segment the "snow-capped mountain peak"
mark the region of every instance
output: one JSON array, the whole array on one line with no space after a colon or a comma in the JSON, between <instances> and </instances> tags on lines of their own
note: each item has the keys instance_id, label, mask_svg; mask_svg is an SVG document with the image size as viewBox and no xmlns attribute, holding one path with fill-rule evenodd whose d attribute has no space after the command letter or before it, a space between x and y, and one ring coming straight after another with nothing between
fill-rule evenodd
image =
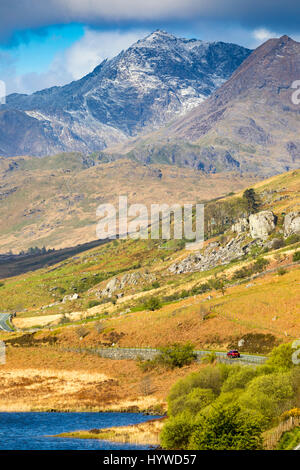
<instances>
[{"instance_id":1,"label":"snow-capped mountain peak","mask_svg":"<svg viewBox=\"0 0 300 470\"><path fill-rule=\"evenodd\" d=\"M18 155L22 154L43 155L60 151L80 151L87 153L101 149L130 137L159 127L196 106L204 100L231 75L251 51L240 46L218 42L209 43L198 40L179 38L164 31L158 30L140 40L111 60L105 60L91 73L79 80L62 87L55 87L38 92L28 96L15 94L7 97L7 104L0 109L0 123L4 132L0 138L0 153L8 155ZM4 138L7 133L14 136L9 142Z\"/></svg>"}]
</instances>

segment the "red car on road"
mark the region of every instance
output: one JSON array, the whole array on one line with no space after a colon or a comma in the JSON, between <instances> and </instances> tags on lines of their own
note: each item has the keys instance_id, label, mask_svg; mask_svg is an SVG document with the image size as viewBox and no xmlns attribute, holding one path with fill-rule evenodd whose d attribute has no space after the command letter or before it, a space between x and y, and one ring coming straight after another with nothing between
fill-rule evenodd
<instances>
[{"instance_id":1,"label":"red car on road","mask_svg":"<svg viewBox=\"0 0 300 470\"><path fill-rule=\"evenodd\" d=\"M240 354L238 350L231 350L227 353L227 357L232 358L240 358Z\"/></svg>"}]
</instances>

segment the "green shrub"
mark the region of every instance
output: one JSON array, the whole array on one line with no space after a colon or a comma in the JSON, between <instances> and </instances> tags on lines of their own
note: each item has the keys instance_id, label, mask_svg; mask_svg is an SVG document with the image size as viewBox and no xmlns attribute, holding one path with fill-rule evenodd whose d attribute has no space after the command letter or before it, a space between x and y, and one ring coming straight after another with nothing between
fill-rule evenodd
<instances>
[{"instance_id":1,"label":"green shrub","mask_svg":"<svg viewBox=\"0 0 300 470\"><path fill-rule=\"evenodd\" d=\"M300 241L300 235L294 234L291 235L285 239L285 245L289 245L294 244Z\"/></svg>"},{"instance_id":2,"label":"green shrub","mask_svg":"<svg viewBox=\"0 0 300 470\"><path fill-rule=\"evenodd\" d=\"M164 426L160 435L160 439L162 447L169 450L184 449L188 449L189 440L191 435L193 431L193 424L189 418L186 414L182 414L168 420Z\"/></svg>"},{"instance_id":3,"label":"green shrub","mask_svg":"<svg viewBox=\"0 0 300 470\"><path fill-rule=\"evenodd\" d=\"M182 367L191 363L196 360L196 356L194 352L194 347L189 343L182 345L176 343L165 347L159 348L160 353L155 358L147 360L143 360L140 358L138 358L137 364L143 372L149 371L160 366L173 369L177 367Z\"/></svg>"},{"instance_id":4,"label":"green shrub","mask_svg":"<svg viewBox=\"0 0 300 470\"><path fill-rule=\"evenodd\" d=\"M229 392L235 389L244 389L247 385L257 374L256 368L245 366L236 366L231 370L227 379L223 384L222 388L222 392Z\"/></svg>"},{"instance_id":5,"label":"green shrub","mask_svg":"<svg viewBox=\"0 0 300 470\"><path fill-rule=\"evenodd\" d=\"M194 388L186 395L182 395L173 400L168 400L168 414L170 417L174 417L183 412L186 411L192 415L192 416L196 416L203 408L207 406L214 401L215 395L211 389Z\"/></svg>"},{"instance_id":6,"label":"green shrub","mask_svg":"<svg viewBox=\"0 0 300 470\"><path fill-rule=\"evenodd\" d=\"M157 297L151 297L151 298L145 301L143 305L144 308L152 311L160 309L162 305L160 299Z\"/></svg>"},{"instance_id":7,"label":"green shrub","mask_svg":"<svg viewBox=\"0 0 300 470\"><path fill-rule=\"evenodd\" d=\"M218 405L211 413L209 417L200 418L198 423L194 427L190 441L189 450L258 450L262 448L262 430L261 419L257 416L249 412L243 412L239 406L233 405L224 406Z\"/></svg>"},{"instance_id":8,"label":"green shrub","mask_svg":"<svg viewBox=\"0 0 300 470\"><path fill-rule=\"evenodd\" d=\"M245 267L243 267L234 272L233 279L243 279L251 276L252 273L251 268Z\"/></svg>"},{"instance_id":9,"label":"green shrub","mask_svg":"<svg viewBox=\"0 0 300 470\"><path fill-rule=\"evenodd\" d=\"M285 242L283 238L275 238L272 243L272 249L275 250L282 248L284 245L285 247Z\"/></svg>"},{"instance_id":10,"label":"green shrub","mask_svg":"<svg viewBox=\"0 0 300 470\"><path fill-rule=\"evenodd\" d=\"M260 413L265 419L266 424L270 423L272 419L280 415L285 411L291 408L294 403L294 396L295 396L292 384L291 375L289 372L282 372L266 375L262 375L255 378L250 382L246 390L241 396L238 403L247 409L255 410Z\"/></svg>"},{"instance_id":11,"label":"green shrub","mask_svg":"<svg viewBox=\"0 0 300 470\"><path fill-rule=\"evenodd\" d=\"M270 263L267 259L263 258L258 258L254 264L252 270L253 268L254 273L259 272L260 272L264 271L269 264Z\"/></svg>"},{"instance_id":12,"label":"green shrub","mask_svg":"<svg viewBox=\"0 0 300 470\"><path fill-rule=\"evenodd\" d=\"M152 288L155 289L160 287L160 283L158 281L154 281L152 284Z\"/></svg>"},{"instance_id":13,"label":"green shrub","mask_svg":"<svg viewBox=\"0 0 300 470\"><path fill-rule=\"evenodd\" d=\"M264 271L269 263L269 261L264 258L258 258L255 262L248 266L245 266L236 271L233 276L233 279L243 279L251 276L254 274Z\"/></svg>"},{"instance_id":14,"label":"green shrub","mask_svg":"<svg viewBox=\"0 0 300 470\"><path fill-rule=\"evenodd\" d=\"M211 352L202 357L202 358L201 362L205 364L212 364L216 362L217 360L217 356L215 352Z\"/></svg>"},{"instance_id":15,"label":"green shrub","mask_svg":"<svg viewBox=\"0 0 300 470\"><path fill-rule=\"evenodd\" d=\"M191 296L201 294L212 290L211 284L210 286L209 283L204 283L197 286L195 286L190 290L183 290L179 292L176 292L168 296L164 296L164 301L168 302L177 300Z\"/></svg>"},{"instance_id":16,"label":"green shrub","mask_svg":"<svg viewBox=\"0 0 300 470\"><path fill-rule=\"evenodd\" d=\"M140 368L142 372L147 372L152 370L157 367L157 361L154 360L156 359L150 360L151 359L146 360L143 360L139 358L137 360L137 364L139 368Z\"/></svg>"},{"instance_id":17,"label":"green shrub","mask_svg":"<svg viewBox=\"0 0 300 470\"><path fill-rule=\"evenodd\" d=\"M223 294L224 295L226 289L225 285L225 281L224 279L214 278L209 280L208 283L210 285L211 289L220 290Z\"/></svg>"},{"instance_id":18,"label":"green shrub","mask_svg":"<svg viewBox=\"0 0 300 470\"><path fill-rule=\"evenodd\" d=\"M194 286L191 291L191 295L196 295L205 293L211 290L211 287L209 283L203 283L198 286Z\"/></svg>"},{"instance_id":19,"label":"green shrub","mask_svg":"<svg viewBox=\"0 0 300 470\"><path fill-rule=\"evenodd\" d=\"M210 365L196 372L190 374L184 378L175 383L172 387L170 391L168 399L171 401L175 400L179 397L184 397L188 395L194 388L206 389L210 389L216 396L219 395L223 383L226 379L228 375L231 366L223 364L219 364L215 366Z\"/></svg>"},{"instance_id":20,"label":"green shrub","mask_svg":"<svg viewBox=\"0 0 300 470\"><path fill-rule=\"evenodd\" d=\"M282 267L280 267L279 269L278 267L277 274L280 276L282 276L286 274L287 272L287 270Z\"/></svg>"},{"instance_id":21,"label":"green shrub","mask_svg":"<svg viewBox=\"0 0 300 470\"><path fill-rule=\"evenodd\" d=\"M199 416L204 416L208 417L211 414L212 410L216 408L216 406L226 406L230 405L234 403L238 403L239 398L242 391L242 390L237 388L227 392L223 392L209 405L201 410Z\"/></svg>"},{"instance_id":22,"label":"green shrub","mask_svg":"<svg viewBox=\"0 0 300 470\"><path fill-rule=\"evenodd\" d=\"M274 349L265 364L255 367L235 365L235 367L224 364L208 365L180 380L171 388L168 398L168 410L170 430L166 426L164 443L171 449L227 450L234 449L240 449L247 450L260 449L262 445L261 432L277 424L282 414L286 411L299 406L300 376L300 367L293 364L292 359L293 350L290 344L284 344ZM182 442L176 431L180 432L180 425L185 422L189 424L183 431L183 437ZM191 436L187 445L188 435Z\"/></svg>"},{"instance_id":23,"label":"green shrub","mask_svg":"<svg viewBox=\"0 0 300 470\"><path fill-rule=\"evenodd\" d=\"M60 286L56 288L56 292L61 295L62 295L66 293L66 289L63 287Z\"/></svg>"},{"instance_id":24,"label":"green shrub","mask_svg":"<svg viewBox=\"0 0 300 470\"><path fill-rule=\"evenodd\" d=\"M284 433L279 442L276 449L279 450L293 450L299 444L300 440L300 427L297 427L290 431Z\"/></svg>"},{"instance_id":25,"label":"green shrub","mask_svg":"<svg viewBox=\"0 0 300 470\"><path fill-rule=\"evenodd\" d=\"M97 306L101 304L101 302L97 300L90 300L88 303L88 308L91 308Z\"/></svg>"},{"instance_id":26,"label":"green shrub","mask_svg":"<svg viewBox=\"0 0 300 470\"><path fill-rule=\"evenodd\" d=\"M173 343L175 344L165 347L159 348L160 352L159 356L157 358L158 363L166 367L172 368L181 367L190 364L196 360L196 356L194 352L194 348L192 344L188 343L182 345L177 343Z\"/></svg>"},{"instance_id":27,"label":"green shrub","mask_svg":"<svg viewBox=\"0 0 300 470\"><path fill-rule=\"evenodd\" d=\"M280 370L281 369L288 370L294 367L292 360L293 349L290 343L285 343L287 344L282 344L272 350L266 364Z\"/></svg>"},{"instance_id":28,"label":"green shrub","mask_svg":"<svg viewBox=\"0 0 300 470\"><path fill-rule=\"evenodd\" d=\"M293 262L297 262L300 261L300 251L296 251L293 256Z\"/></svg>"},{"instance_id":29,"label":"green shrub","mask_svg":"<svg viewBox=\"0 0 300 470\"><path fill-rule=\"evenodd\" d=\"M247 206L248 214L252 214L258 212L259 208L261 204L260 198L253 188L250 188L245 190L243 194L243 198L246 202Z\"/></svg>"}]
</instances>

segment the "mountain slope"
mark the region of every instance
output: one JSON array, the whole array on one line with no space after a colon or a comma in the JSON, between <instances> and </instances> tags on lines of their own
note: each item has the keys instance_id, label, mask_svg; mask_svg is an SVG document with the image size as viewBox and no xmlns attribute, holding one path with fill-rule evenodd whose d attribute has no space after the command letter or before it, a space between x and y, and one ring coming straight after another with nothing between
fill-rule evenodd
<instances>
[{"instance_id":1,"label":"mountain slope","mask_svg":"<svg viewBox=\"0 0 300 470\"><path fill-rule=\"evenodd\" d=\"M300 78L300 44L286 36L276 39L271 39L257 49L245 60L228 81L212 94L210 98L187 114L171 123L168 127L134 142L123 151L138 159L149 161L160 161L198 168L211 172L235 168L241 171L253 171L266 176L299 167L300 155L299 123L300 107L292 103L291 97L294 91L291 87L292 82Z\"/></svg>"},{"instance_id":2,"label":"mountain slope","mask_svg":"<svg viewBox=\"0 0 300 470\"><path fill-rule=\"evenodd\" d=\"M7 156L23 155L27 154L39 156L51 154L62 151L80 151L88 153L125 140L129 136L136 135L146 129L155 129L199 104L227 79L249 54L250 50L236 45L219 42L208 43L203 41L182 39L161 31L156 31L112 59L103 61L94 71L81 79L62 87L55 87L37 92L31 95L14 94L7 97L7 105L0 107L0 154Z\"/></svg>"},{"instance_id":3,"label":"mountain slope","mask_svg":"<svg viewBox=\"0 0 300 470\"><path fill-rule=\"evenodd\" d=\"M284 246L274 245L274 235L282 237L283 212L299 210L299 191L300 171L293 171L256 184L255 189L260 197L263 210L273 210L278 217L276 232L271 234L272 248L267 252L258 244L251 253L226 265L219 265L205 272L170 273L170 265L183 259L188 253L172 244L162 245L160 240L130 240L115 241L69 258L55 265L7 279L1 279L0 311L17 312L11 323L22 330L11 333L0 331L0 338L7 344L7 361L1 368L0 376L4 386L0 398L1 411L98 410L164 412L156 406L166 402L166 395L173 384L188 373L199 370L199 363L172 370L162 367L149 369L148 365L132 359L113 360L95 356L95 349L112 347L117 359L118 348L156 348L178 343L183 345L189 342L199 349L224 352L237 348L244 354L266 354L277 344L290 343L300 336L299 309L299 267L294 260L300 246L299 238L285 238ZM210 245L228 246L236 235L229 229L222 235L207 241L204 250ZM252 277L251 266L259 260L265 260L269 263L266 270ZM160 299L161 307L153 311L148 310L148 300L152 297ZM237 193L215 203L221 207L225 203L230 204L241 196ZM221 291L215 282L219 280L225 283L226 288ZM235 275L247 267L248 277ZM112 297L106 295L108 283L111 289Z\"/></svg>"}]
</instances>

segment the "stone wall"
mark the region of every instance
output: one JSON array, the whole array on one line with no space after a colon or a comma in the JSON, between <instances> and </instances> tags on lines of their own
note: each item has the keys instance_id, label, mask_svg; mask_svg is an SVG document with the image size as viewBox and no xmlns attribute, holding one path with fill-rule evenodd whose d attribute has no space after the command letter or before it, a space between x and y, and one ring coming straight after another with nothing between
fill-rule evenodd
<instances>
[{"instance_id":1,"label":"stone wall","mask_svg":"<svg viewBox=\"0 0 300 470\"><path fill-rule=\"evenodd\" d=\"M123 348L99 348L93 351L102 357L118 360L123 359L128 359L137 360L139 357L143 360L150 360L154 358L159 354L159 350L155 349ZM239 359L231 359L227 358L226 353L216 352L216 355L219 362L224 362L232 364L240 363L255 364L261 364L265 362L266 358L262 356L244 355ZM208 354L209 354L209 351L194 351L197 357L197 361L201 362L202 358Z\"/></svg>"},{"instance_id":2,"label":"stone wall","mask_svg":"<svg viewBox=\"0 0 300 470\"><path fill-rule=\"evenodd\" d=\"M108 358L114 360L120 360L124 359L131 360L138 360L136 359L149 360L153 359L160 354L159 349L143 348L70 348L61 348L65 351L78 352L83 352L98 355L104 358ZM233 364L252 364L254 365L263 364L267 358L263 356L258 356L243 354L241 358L237 359L238 358L231 359L227 357L226 353L220 352L215 352L218 362ZM194 352L197 357L197 361L200 362L203 358L213 351L207 351L195 350Z\"/></svg>"}]
</instances>

